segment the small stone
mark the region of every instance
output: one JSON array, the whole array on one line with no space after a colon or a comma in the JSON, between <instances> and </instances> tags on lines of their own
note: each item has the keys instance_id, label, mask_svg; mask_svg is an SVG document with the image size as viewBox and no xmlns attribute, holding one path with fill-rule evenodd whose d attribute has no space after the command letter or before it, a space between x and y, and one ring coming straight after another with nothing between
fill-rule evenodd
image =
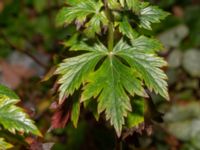
<instances>
[{"instance_id":1,"label":"small stone","mask_svg":"<svg viewBox=\"0 0 200 150\"><path fill-rule=\"evenodd\" d=\"M196 49L191 49L187 50L184 54L183 59L183 67L191 76L196 77L200 77L200 50Z\"/></svg>"},{"instance_id":2,"label":"small stone","mask_svg":"<svg viewBox=\"0 0 200 150\"><path fill-rule=\"evenodd\" d=\"M164 45L166 49L175 48L179 46L181 41L189 34L189 30L188 27L182 24L183 25L179 25L162 33L157 37L160 39L160 40Z\"/></svg>"},{"instance_id":3,"label":"small stone","mask_svg":"<svg viewBox=\"0 0 200 150\"><path fill-rule=\"evenodd\" d=\"M173 50L171 54L169 56L167 60L170 68L177 68L181 66L183 54L181 51L182 50Z\"/></svg>"}]
</instances>

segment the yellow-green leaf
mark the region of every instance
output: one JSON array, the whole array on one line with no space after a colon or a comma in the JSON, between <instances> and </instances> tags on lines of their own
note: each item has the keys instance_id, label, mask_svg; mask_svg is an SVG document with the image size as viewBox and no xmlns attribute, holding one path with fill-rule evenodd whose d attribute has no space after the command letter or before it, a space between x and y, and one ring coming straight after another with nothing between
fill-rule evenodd
<instances>
[{"instance_id":1,"label":"yellow-green leaf","mask_svg":"<svg viewBox=\"0 0 200 150\"><path fill-rule=\"evenodd\" d=\"M14 104L18 103L20 101L17 95L9 89L6 87L2 85L0 85L0 123L4 128L13 133L16 133L16 131L21 132L31 133L36 135L41 136L41 134L40 132L34 124L33 122L23 110L19 107Z\"/></svg>"}]
</instances>

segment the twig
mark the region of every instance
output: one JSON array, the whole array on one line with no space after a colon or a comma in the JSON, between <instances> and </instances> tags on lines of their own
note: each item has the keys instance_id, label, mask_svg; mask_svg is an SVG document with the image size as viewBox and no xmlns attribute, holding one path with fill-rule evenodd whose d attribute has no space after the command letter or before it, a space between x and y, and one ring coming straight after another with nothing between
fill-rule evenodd
<instances>
[{"instance_id":1,"label":"twig","mask_svg":"<svg viewBox=\"0 0 200 150\"><path fill-rule=\"evenodd\" d=\"M37 64L46 69L48 67L36 57L28 51L26 51L26 50L19 47L18 47L11 42L2 31L0 31L0 35L5 42L13 49L17 50L18 52L26 54L28 56L34 60Z\"/></svg>"}]
</instances>

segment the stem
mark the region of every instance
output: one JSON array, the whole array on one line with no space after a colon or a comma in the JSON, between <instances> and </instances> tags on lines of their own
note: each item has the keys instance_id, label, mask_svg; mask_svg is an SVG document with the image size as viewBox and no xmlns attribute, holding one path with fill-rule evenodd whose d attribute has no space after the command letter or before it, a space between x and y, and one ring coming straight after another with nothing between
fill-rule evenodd
<instances>
[{"instance_id":1,"label":"stem","mask_svg":"<svg viewBox=\"0 0 200 150\"><path fill-rule=\"evenodd\" d=\"M108 50L111 52L113 50L114 40L114 34L113 23L110 22L109 24L108 31Z\"/></svg>"},{"instance_id":2,"label":"stem","mask_svg":"<svg viewBox=\"0 0 200 150\"><path fill-rule=\"evenodd\" d=\"M122 143L122 139L117 137L116 135L116 141L115 150L122 150L123 148Z\"/></svg>"},{"instance_id":3,"label":"stem","mask_svg":"<svg viewBox=\"0 0 200 150\"><path fill-rule=\"evenodd\" d=\"M114 32L113 17L111 11L108 7L108 5L107 0L104 0L105 10L106 15L109 21L108 32L108 50L111 52L113 50L114 40Z\"/></svg>"}]
</instances>

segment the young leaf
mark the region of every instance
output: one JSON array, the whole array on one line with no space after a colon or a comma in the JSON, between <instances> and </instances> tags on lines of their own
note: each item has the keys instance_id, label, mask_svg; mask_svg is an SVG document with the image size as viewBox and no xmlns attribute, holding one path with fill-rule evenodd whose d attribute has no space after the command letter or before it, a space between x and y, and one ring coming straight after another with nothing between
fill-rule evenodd
<instances>
[{"instance_id":1,"label":"young leaf","mask_svg":"<svg viewBox=\"0 0 200 150\"><path fill-rule=\"evenodd\" d=\"M140 14L139 16L140 22L139 26L148 30L152 30L151 25L153 23L160 23L160 20L163 20L165 18L170 14L162 10L156 6L148 6L146 7L145 7L140 10Z\"/></svg>"},{"instance_id":2,"label":"young leaf","mask_svg":"<svg viewBox=\"0 0 200 150\"><path fill-rule=\"evenodd\" d=\"M119 22L119 31L124 35L128 37L128 38L133 40L133 39L137 38L139 34L132 28L127 18L125 17L124 16L122 22Z\"/></svg>"},{"instance_id":3,"label":"young leaf","mask_svg":"<svg viewBox=\"0 0 200 150\"><path fill-rule=\"evenodd\" d=\"M3 138L0 138L0 150L4 150L9 149L13 147L14 146L9 143L5 142Z\"/></svg>"},{"instance_id":4,"label":"young leaf","mask_svg":"<svg viewBox=\"0 0 200 150\"><path fill-rule=\"evenodd\" d=\"M78 28L82 26L86 22L86 18L88 17L90 18L88 22L88 23L85 24L86 30L85 32L88 33L89 36L94 36L95 33L100 33L101 29L101 22L103 26L104 25L107 25L108 21L103 11L101 11L101 6L102 8L103 4L100 0L97 2L96 2L93 0L86 0L85 2L81 1L75 5L74 5L70 7L64 7L58 14L56 20L56 22L58 25L69 24L75 20L75 22ZM88 32L89 30L89 34Z\"/></svg>"},{"instance_id":5,"label":"young leaf","mask_svg":"<svg viewBox=\"0 0 200 150\"><path fill-rule=\"evenodd\" d=\"M27 115L23 112L23 110L15 105L17 103L20 101L17 95L6 87L2 85L0 85L0 123L3 127L11 132L15 133L16 131L30 133L40 136L41 136L41 134L37 128L33 123L33 121L29 119Z\"/></svg>"},{"instance_id":6,"label":"young leaf","mask_svg":"<svg viewBox=\"0 0 200 150\"><path fill-rule=\"evenodd\" d=\"M119 0L121 5L123 6L121 7L125 7L127 5L128 8L133 10L134 12L138 12L140 7L141 2L139 1L141 0Z\"/></svg>"},{"instance_id":7,"label":"young leaf","mask_svg":"<svg viewBox=\"0 0 200 150\"><path fill-rule=\"evenodd\" d=\"M120 9L121 6L120 5L116 0L110 0L106 1L108 2L108 7L112 9Z\"/></svg>"},{"instance_id":8,"label":"young leaf","mask_svg":"<svg viewBox=\"0 0 200 150\"><path fill-rule=\"evenodd\" d=\"M86 27L85 32L88 36L92 37L96 34L94 33L100 33L101 31L101 22L105 25L107 25L108 24L107 19L104 12L100 12L102 13L95 14L87 24L86 22Z\"/></svg>"}]
</instances>

